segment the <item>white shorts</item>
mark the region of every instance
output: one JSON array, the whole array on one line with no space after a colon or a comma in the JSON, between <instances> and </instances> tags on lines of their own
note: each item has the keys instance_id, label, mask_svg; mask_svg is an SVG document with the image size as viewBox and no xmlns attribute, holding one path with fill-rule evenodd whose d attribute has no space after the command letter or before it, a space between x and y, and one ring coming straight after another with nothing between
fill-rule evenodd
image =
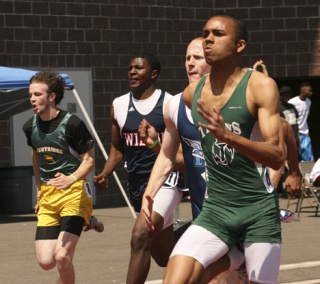
<instances>
[{"instance_id":1,"label":"white shorts","mask_svg":"<svg viewBox=\"0 0 320 284\"><path fill-rule=\"evenodd\" d=\"M173 250L170 257L177 255L185 255L193 258L203 265L204 269L228 252L229 248L223 241L209 231L197 225L191 225L181 237ZM249 279L260 283L277 284L278 280L280 263L281 249L281 244L275 243L244 243L245 257L246 266Z\"/></svg>"},{"instance_id":2,"label":"white shorts","mask_svg":"<svg viewBox=\"0 0 320 284\"><path fill-rule=\"evenodd\" d=\"M170 257L177 255L184 255L189 256L195 259L199 262L206 268L212 263L220 258L227 253L229 249L227 245L212 233L200 226L196 225L191 225L181 237L175 246L172 252Z\"/></svg>"},{"instance_id":3,"label":"white shorts","mask_svg":"<svg viewBox=\"0 0 320 284\"><path fill-rule=\"evenodd\" d=\"M157 212L158 214L162 216L164 220L164 224L163 229L164 229L168 227L174 223L174 210L175 208L181 201L183 193L175 186L173 187L161 187L159 191L157 193L154 199L153 207L153 211Z\"/></svg>"},{"instance_id":4,"label":"white shorts","mask_svg":"<svg viewBox=\"0 0 320 284\"><path fill-rule=\"evenodd\" d=\"M249 280L261 283L272 284L277 284L279 275L280 264L281 250L281 244L277 243L244 243L246 267Z\"/></svg>"}]
</instances>

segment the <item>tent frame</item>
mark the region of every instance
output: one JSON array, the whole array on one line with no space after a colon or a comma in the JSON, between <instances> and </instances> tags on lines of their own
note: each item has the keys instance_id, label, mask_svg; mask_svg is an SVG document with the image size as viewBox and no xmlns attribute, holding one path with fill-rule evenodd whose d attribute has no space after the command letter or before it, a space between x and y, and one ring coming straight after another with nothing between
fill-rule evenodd
<instances>
[{"instance_id":1,"label":"tent frame","mask_svg":"<svg viewBox=\"0 0 320 284\"><path fill-rule=\"evenodd\" d=\"M17 95L18 93L21 97L21 91L24 95L24 91L29 85L29 80L37 71L30 70L17 68L7 67L0 66L0 93L5 93L7 94L13 92ZM76 100L77 101L93 135L104 156L106 160L108 160L108 156L94 127L82 102L75 88L73 83L67 74L60 74L65 80L67 90L72 90ZM16 99L14 96L9 99L5 98L1 104L2 109L0 109L0 119L7 119L7 116L12 116L18 111L14 111L14 108L21 106L18 112L20 112L27 108L27 104L30 106L29 102L29 98L21 98ZM129 201L127 196L117 175L115 171L113 171L113 175L126 202L132 214L133 218L136 218L136 214L132 206Z\"/></svg>"}]
</instances>

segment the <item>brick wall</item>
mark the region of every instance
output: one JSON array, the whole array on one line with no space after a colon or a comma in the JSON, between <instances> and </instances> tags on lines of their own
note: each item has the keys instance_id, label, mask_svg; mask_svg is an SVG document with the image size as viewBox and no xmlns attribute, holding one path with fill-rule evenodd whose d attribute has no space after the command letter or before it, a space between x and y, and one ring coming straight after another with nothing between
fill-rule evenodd
<instances>
[{"instance_id":1,"label":"brick wall","mask_svg":"<svg viewBox=\"0 0 320 284\"><path fill-rule=\"evenodd\" d=\"M110 141L110 127L109 112L111 103L114 98L128 91L127 74L127 67L130 55L142 50L147 50L157 54L163 64L158 86L174 94L180 92L187 83L184 68L184 55L187 43L196 36L200 35L204 23L213 14L223 12L234 14L245 20L249 31L249 44L243 59L244 65L251 65L258 59L263 58L267 64L270 75L279 78L288 78L316 76L320 75L319 37L318 33L320 8L317 0L204 0L200 1L172 0L118 0L26 1L0 1L0 65L14 67L26 67L30 68L45 67L74 68L91 67L93 76L93 90L94 124L106 148L109 149ZM9 154L10 146L10 125L9 121L0 121L2 131L0 135L0 166L10 166L12 162ZM123 204L123 198L112 180L110 192L98 194L98 206L115 206ZM100 171L104 164L104 159L99 149L96 149L96 171ZM120 171L120 176L125 185L125 174Z\"/></svg>"}]
</instances>

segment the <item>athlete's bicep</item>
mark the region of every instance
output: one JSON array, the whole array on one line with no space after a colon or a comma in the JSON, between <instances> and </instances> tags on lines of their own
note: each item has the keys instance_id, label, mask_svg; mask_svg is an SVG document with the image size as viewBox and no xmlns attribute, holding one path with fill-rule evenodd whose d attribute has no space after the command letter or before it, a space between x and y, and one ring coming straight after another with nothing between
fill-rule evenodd
<instances>
[{"instance_id":1,"label":"athlete's bicep","mask_svg":"<svg viewBox=\"0 0 320 284\"><path fill-rule=\"evenodd\" d=\"M119 126L116 119L114 117L114 107L112 106L110 111L111 127L111 150L115 149L116 150L122 153L123 153L123 148L121 135Z\"/></svg>"},{"instance_id":2,"label":"athlete's bicep","mask_svg":"<svg viewBox=\"0 0 320 284\"><path fill-rule=\"evenodd\" d=\"M271 151L275 154L277 154L276 160L278 161L277 166L279 166L285 159L285 154L284 137L282 125L281 120L279 113L279 94L275 83L268 88L269 92L267 96L266 95L258 110L258 118L260 130L264 141L269 144L269 151Z\"/></svg>"},{"instance_id":3,"label":"athlete's bicep","mask_svg":"<svg viewBox=\"0 0 320 284\"><path fill-rule=\"evenodd\" d=\"M273 79L266 77L255 85L254 84L254 89L252 92L254 95L253 102L258 106L257 113L260 130L264 141L271 141L277 144L281 141L283 142L283 135L282 126L279 113L279 98L280 98L277 86Z\"/></svg>"}]
</instances>

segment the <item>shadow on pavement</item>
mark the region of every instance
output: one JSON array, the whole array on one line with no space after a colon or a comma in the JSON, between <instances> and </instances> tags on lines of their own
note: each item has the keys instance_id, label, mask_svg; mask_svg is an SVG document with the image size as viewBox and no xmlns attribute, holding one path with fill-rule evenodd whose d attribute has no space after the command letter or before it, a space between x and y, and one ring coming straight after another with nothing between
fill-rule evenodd
<instances>
[{"instance_id":1,"label":"shadow on pavement","mask_svg":"<svg viewBox=\"0 0 320 284\"><path fill-rule=\"evenodd\" d=\"M28 215L8 215L0 214L0 224L14 223L21 222L32 222L37 221L37 218L35 214L34 216Z\"/></svg>"}]
</instances>

